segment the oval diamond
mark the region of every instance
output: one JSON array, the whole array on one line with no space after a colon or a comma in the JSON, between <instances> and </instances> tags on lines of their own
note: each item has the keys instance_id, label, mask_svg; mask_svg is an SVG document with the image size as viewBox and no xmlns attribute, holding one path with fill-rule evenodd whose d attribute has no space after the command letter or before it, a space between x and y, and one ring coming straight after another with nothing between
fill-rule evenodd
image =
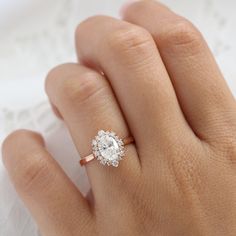
<instances>
[{"instance_id":1,"label":"oval diamond","mask_svg":"<svg viewBox=\"0 0 236 236\"><path fill-rule=\"evenodd\" d=\"M107 135L105 135L100 138L101 147L99 148L100 154L102 157L108 160L114 160L118 159L120 151L120 147L118 143L114 137Z\"/></svg>"},{"instance_id":2,"label":"oval diamond","mask_svg":"<svg viewBox=\"0 0 236 236\"><path fill-rule=\"evenodd\" d=\"M110 166L111 165L115 167L118 167L119 163L119 161L123 159L124 153L124 144L122 140L113 132L106 131L100 130L95 138L92 142L92 147L94 156L99 160L101 164Z\"/></svg>"}]
</instances>

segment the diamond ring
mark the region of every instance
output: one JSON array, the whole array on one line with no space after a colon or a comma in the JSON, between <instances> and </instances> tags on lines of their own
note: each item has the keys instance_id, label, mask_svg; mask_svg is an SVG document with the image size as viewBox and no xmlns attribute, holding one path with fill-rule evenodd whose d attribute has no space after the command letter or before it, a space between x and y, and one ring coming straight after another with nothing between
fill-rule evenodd
<instances>
[{"instance_id":1,"label":"diamond ring","mask_svg":"<svg viewBox=\"0 0 236 236\"><path fill-rule=\"evenodd\" d=\"M101 164L111 166L118 167L119 163L119 161L121 161L125 155L124 149L125 145L127 145L133 143L134 141L133 137L128 137L122 140L113 132L106 131L100 130L97 135L92 141L92 154L81 159L80 162L81 166L82 166L95 159L97 159Z\"/></svg>"}]
</instances>

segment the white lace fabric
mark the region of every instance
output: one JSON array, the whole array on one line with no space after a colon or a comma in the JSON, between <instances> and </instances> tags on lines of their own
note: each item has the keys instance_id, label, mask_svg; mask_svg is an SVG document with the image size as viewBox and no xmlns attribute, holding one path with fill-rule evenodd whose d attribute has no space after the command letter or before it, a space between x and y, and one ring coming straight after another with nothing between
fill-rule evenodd
<instances>
[{"instance_id":1,"label":"white lace fabric","mask_svg":"<svg viewBox=\"0 0 236 236\"><path fill-rule=\"evenodd\" d=\"M74 46L74 31L77 24L83 19L94 14L107 14L116 16L119 8L124 0L102 0L98 1L90 0L66 0L50 1L32 0L1 0L0 5L0 143L13 130L22 128L34 130L43 134L49 150L64 169L67 174L84 193L88 192L89 184L84 170L78 166L79 156L67 130L64 126L53 114L44 92L44 80L49 70L58 64L76 61ZM236 94L236 84L235 80L236 74L235 60L236 52L236 34L235 27L236 17L235 13L236 1L232 0L225 1L217 0L200 0L195 2L187 0L166 0L165 2L174 10L182 14L194 22L204 34L234 94ZM38 230L28 212L14 190L0 160L0 236L35 236L39 234Z\"/></svg>"}]
</instances>

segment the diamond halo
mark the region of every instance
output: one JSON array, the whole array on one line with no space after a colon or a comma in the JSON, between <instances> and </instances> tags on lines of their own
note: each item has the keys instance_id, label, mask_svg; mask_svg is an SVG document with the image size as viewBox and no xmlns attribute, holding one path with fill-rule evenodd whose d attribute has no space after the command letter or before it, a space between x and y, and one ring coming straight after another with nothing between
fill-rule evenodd
<instances>
[{"instance_id":1,"label":"diamond halo","mask_svg":"<svg viewBox=\"0 0 236 236\"><path fill-rule=\"evenodd\" d=\"M124 155L124 142L113 132L106 131L102 130L100 130L97 135L92 141L92 146L93 154L98 161L100 161L101 164L111 166L118 167L119 163L119 161L123 159Z\"/></svg>"}]
</instances>

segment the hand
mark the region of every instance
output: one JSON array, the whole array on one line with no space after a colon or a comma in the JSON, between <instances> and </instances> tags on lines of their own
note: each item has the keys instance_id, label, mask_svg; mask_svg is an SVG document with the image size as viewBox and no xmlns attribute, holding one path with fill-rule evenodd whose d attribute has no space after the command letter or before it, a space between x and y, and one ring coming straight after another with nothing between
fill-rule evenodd
<instances>
[{"instance_id":1,"label":"hand","mask_svg":"<svg viewBox=\"0 0 236 236\"><path fill-rule=\"evenodd\" d=\"M18 131L8 137L3 146L4 163L19 194L32 214L45 236L93 235L105 236L138 235L169 236L193 236L197 235L208 236L236 235L236 137L236 108L234 98L230 92L206 43L197 29L185 19L177 15L164 6L154 1L138 1L125 8L123 12L124 21L104 16L91 17L77 27L76 42L80 64L67 64L59 66L49 73L46 83L46 90L50 100L61 116L68 127L82 158L92 152L90 142L100 129L113 130L122 138L133 135L136 143L125 147L126 155L117 168L101 165L96 159L85 165L92 189L92 198L85 198L66 176L44 147L43 140L39 135L29 131Z\"/></svg>"}]
</instances>

